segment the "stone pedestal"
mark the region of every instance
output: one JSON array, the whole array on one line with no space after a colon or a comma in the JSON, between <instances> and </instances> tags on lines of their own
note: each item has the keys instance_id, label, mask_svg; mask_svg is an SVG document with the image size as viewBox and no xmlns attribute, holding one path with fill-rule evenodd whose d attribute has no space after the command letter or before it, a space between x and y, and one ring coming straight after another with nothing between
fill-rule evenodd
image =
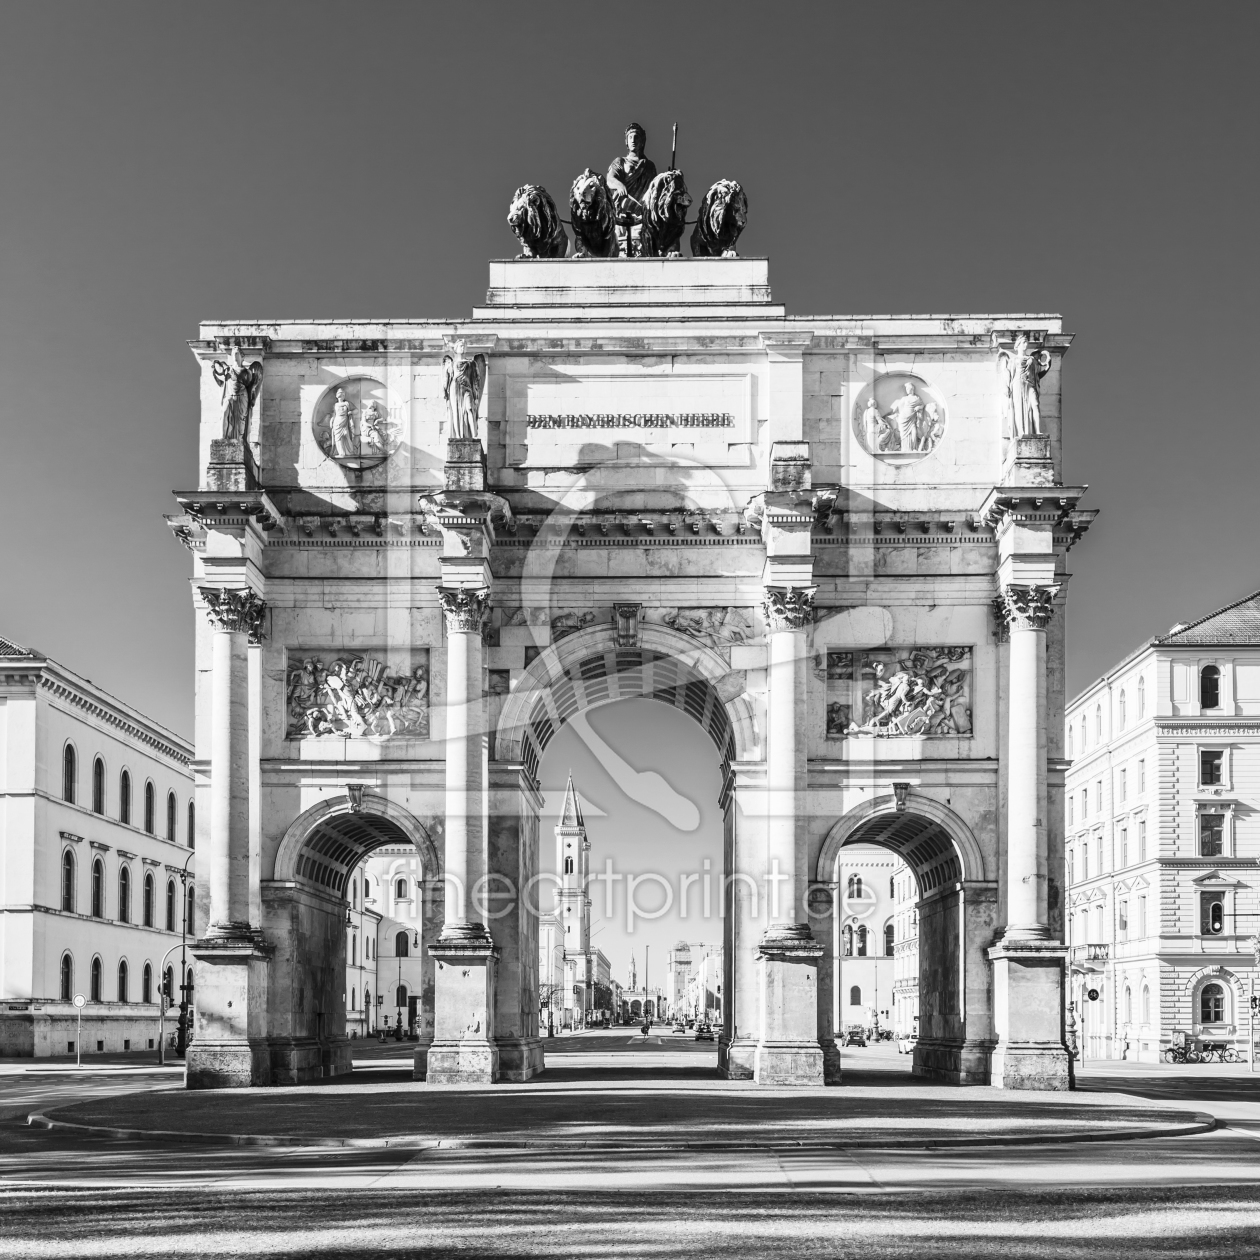
<instances>
[{"instance_id":1,"label":"stone pedestal","mask_svg":"<svg viewBox=\"0 0 1260 1260\"><path fill-rule=\"evenodd\" d=\"M759 957L760 969L761 1031L756 1050L753 1075L757 1083L766 1085L815 1086L824 1084L824 1057L817 1033L818 975L822 946L808 935L808 928L802 925L794 929L777 932L772 928L763 939Z\"/></svg>"},{"instance_id":2,"label":"stone pedestal","mask_svg":"<svg viewBox=\"0 0 1260 1260\"><path fill-rule=\"evenodd\" d=\"M209 490L230 491L253 491L259 488L258 473L249 444L242 439L217 439L210 442L210 456L206 471L205 488Z\"/></svg>"},{"instance_id":3,"label":"stone pedestal","mask_svg":"<svg viewBox=\"0 0 1260 1260\"><path fill-rule=\"evenodd\" d=\"M1055 484L1057 479L1053 461L1050 436L1039 435L1018 435L1013 438L1008 449L1003 479L1006 484L1025 486L1042 486Z\"/></svg>"},{"instance_id":4,"label":"stone pedestal","mask_svg":"<svg viewBox=\"0 0 1260 1260\"><path fill-rule=\"evenodd\" d=\"M994 969L994 1012L998 1043L992 1054L992 1085L1002 1088L1064 1090L1071 1088L1070 1062L1063 1038L1063 977L1067 948L1055 941L1005 941L987 951Z\"/></svg>"},{"instance_id":5,"label":"stone pedestal","mask_svg":"<svg viewBox=\"0 0 1260 1260\"><path fill-rule=\"evenodd\" d=\"M488 939L460 941L443 939L429 949L437 965L434 1041L428 1049L426 1081L431 1084L489 1084L499 1080L499 1051L493 1035L493 1017L498 951Z\"/></svg>"},{"instance_id":6,"label":"stone pedestal","mask_svg":"<svg viewBox=\"0 0 1260 1260\"><path fill-rule=\"evenodd\" d=\"M452 439L448 441L445 468L445 484L447 490L484 492L487 487L486 456L479 439Z\"/></svg>"},{"instance_id":7,"label":"stone pedestal","mask_svg":"<svg viewBox=\"0 0 1260 1260\"><path fill-rule=\"evenodd\" d=\"M257 939L199 941L191 950L196 966L195 1034L186 1056L186 1084L190 1090L271 1085L270 1047L265 1030L269 952Z\"/></svg>"}]
</instances>

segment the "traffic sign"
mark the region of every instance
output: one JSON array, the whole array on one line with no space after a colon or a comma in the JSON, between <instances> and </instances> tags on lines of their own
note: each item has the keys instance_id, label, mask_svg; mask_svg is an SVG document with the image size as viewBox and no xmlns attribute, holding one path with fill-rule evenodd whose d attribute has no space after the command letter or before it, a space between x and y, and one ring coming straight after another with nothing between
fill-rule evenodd
<instances>
[{"instance_id":1,"label":"traffic sign","mask_svg":"<svg viewBox=\"0 0 1260 1260\"><path fill-rule=\"evenodd\" d=\"M1098 1000L1100 995L1099 990L1095 988L1092 988L1087 991L1087 996L1090 1001L1094 1001Z\"/></svg>"},{"instance_id":2,"label":"traffic sign","mask_svg":"<svg viewBox=\"0 0 1260 1260\"><path fill-rule=\"evenodd\" d=\"M86 1004L86 998L81 994L76 994L73 999L73 1005L77 1008L83 1008Z\"/></svg>"}]
</instances>

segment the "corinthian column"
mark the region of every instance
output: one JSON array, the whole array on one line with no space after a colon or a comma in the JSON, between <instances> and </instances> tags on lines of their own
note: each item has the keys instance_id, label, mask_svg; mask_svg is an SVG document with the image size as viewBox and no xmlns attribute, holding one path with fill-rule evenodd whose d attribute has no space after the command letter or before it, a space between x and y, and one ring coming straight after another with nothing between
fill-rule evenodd
<instances>
[{"instance_id":1,"label":"corinthian column","mask_svg":"<svg viewBox=\"0 0 1260 1260\"><path fill-rule=\"evenodd\" d=\"M447 630L445 860L446 887L445 916L440 942L490 939L486 928L476 917L472 902L473 890L485 874L485 733L482 719L482 631L490 595L489 588L438 587Z\"/></svg>"},{"instance_id":2,"label":"corinthian column","mask_svg":"<svg viewBox=\"0 0 1260 1260\"><path fill-rule=\"evenodd\" d=\"M1001 592L1009 634L1009 694L1007 776L1007 922L1005 940L1043 939L1049 936L1046 888L1048 854L1046 816L1046 631L1059 585L1007 584Z\"/></svg>"},{"instance_id":3,"label":"corinthian column","mask_svg":"<svg viewBox=\"0 0 1260 1260\"><path fill-rule=\"evenodd\" d=\"M213 632L212 642L209 855L210 914L207 935L214 937L248 936L250 932L249 909L249 815L250 809L248 645L261 641L265 604L251 588L201 587L200 591Z\"/></svg>"}]
</instances>

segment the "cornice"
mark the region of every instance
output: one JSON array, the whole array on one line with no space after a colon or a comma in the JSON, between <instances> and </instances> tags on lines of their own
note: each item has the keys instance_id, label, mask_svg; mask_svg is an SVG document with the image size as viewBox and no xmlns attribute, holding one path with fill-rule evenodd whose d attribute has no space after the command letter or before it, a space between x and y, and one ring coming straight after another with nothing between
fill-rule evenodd
<instances>
[{"instance_id":1,"label":"cornice","mask_svg":"<svg viewBox=\"0 0 1260 1260\"><path fill-rule=\"evenodd\" d=\"M1217 717L1202 719L1180 718L1154 718L1154 725L1157 733L1176 735L1213 736L1240 733L1260 735L1260 718L1252 717L1243 717L1228 719Z\"/></svg>"}]
</instances>

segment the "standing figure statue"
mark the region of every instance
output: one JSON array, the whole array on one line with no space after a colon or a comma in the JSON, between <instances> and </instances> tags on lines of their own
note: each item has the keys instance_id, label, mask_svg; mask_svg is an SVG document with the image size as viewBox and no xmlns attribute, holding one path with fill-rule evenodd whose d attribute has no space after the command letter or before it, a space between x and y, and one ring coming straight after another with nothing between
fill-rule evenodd
<instances>
[{"instance_id":1,"label":"standing figure statue","mask_svg":"<svg viewBox=\"0 0 1260 1260\"><path fill-rule=\"evenodd\" d=\"M901 452L920 450L919 423L924 411L924 405L912 382L905 382L904 393L894 401L887 417L897 427Z\"/></svg>"},{"instance_id":2,"label":"standing figure statue","mask_svg":"<svg viewBox=\"0 0 1260 1260\"><path fill-rule=\"evenodd\" d=\"M355 406L346 396L345 389L339 387L336 391L334 404L329 418L331 443L335 457L352 457L358 454L358 436L355 421Z\"/></svg>"},{"instance_id":3,"label":"standing figure statue","mask_svg":"<svg viewBox=\"0 0 1260 1260\"><path fill-rule=\"evenodd\" d=\"M1052 359L1048 350L1034 347L1026 333L1021 332L1016 335L1011 349L1000 349L998 355L998 369L1003 381L1005 396L1003 400L1005 417L1010 425L1012 436L1030 436L1042 434L1039 397L1040 382L1050 369Z\"/></svg>"},{"instance_id":4,"label":"standing figure statue","mask_svg":"<svg viewBox=\"0 0 1260 1260\"><path fill-rule=\"evenodd\" d=\"M470 357L465 354L463 340L450 343L450 350L442 357L445 374L444 397L448 403L450 423L448 440L475 440L479 436L477 430L479 408L487 377L488 365L486 355L479 353Z\"/></svg>"},{"instance_id":5,"label":"standing figure statue","mask_svg":"<svg viewBox=\"0 0 1260 1260\"><path fill-rule=\"evenodd\" d=\"M239 347L233 347L229 361L217 360L212 363L213 380L222 388L221 416L222 420L222 439L246 440L251 415L260 390L263 373L262 363L256 361L246 366Z\"/></svg>"},{"instance_id":6,"label":"standing figure statue","mask_svg":"<svg viewBox=\"0 0 1260 1260\"><path fill-rule=\"evenodd\" d=\"M625 130L627 153L613 161L608 168L606 179L623 255L637 253L636 228L641 228L645 211L643 198L650 184L657 174L656 166L645 154L646 132L638 123L631 123Z\"/></svg>"}]
</instances>

